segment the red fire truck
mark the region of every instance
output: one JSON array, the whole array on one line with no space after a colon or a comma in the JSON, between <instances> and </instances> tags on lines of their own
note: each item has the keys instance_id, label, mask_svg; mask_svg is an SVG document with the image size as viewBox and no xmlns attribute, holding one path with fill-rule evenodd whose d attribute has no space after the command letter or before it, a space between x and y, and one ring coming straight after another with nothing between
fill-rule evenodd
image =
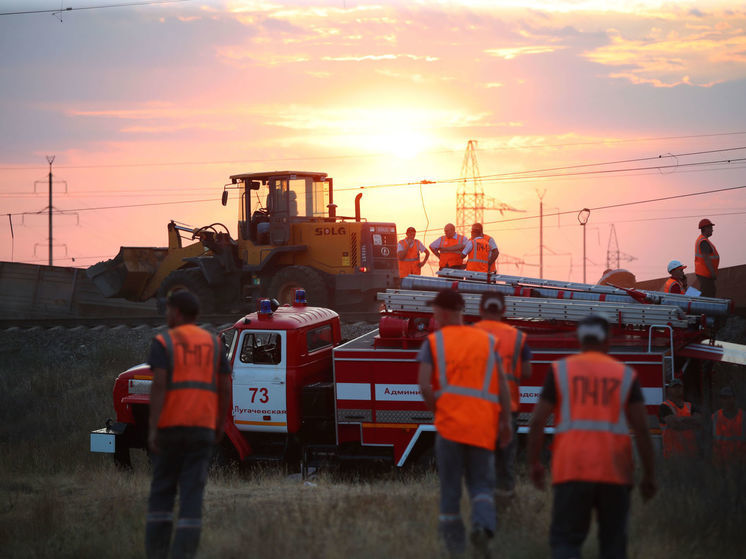
<instances>
[{"instance_id":1,"label":"red fire truck","mask_svg":"<svg viewBox=\"0 0 746 559\"><path fill-rule=\"evenodd\" d=\"M612 324L611 355L634 367L640 379L653 433L658 429L657 408L664 398L665 382L687 370L687 378L698 378L697 359L727 360L743 359L742 347L725 349L705 342L712 318L730 312L729 300L685 298L663 301L654 292L630 292L608 286L601 290L582 284L549 286L535 279L533 288L542 292L538 297L525 277L517 280L509 276L473 277L456 277L418 278L432 283L413 290L414 275L404 279L403 288L378 294L385 307L377 329L343 344L338 315L332 310L307 306L301 289L295 304L276 307L265 299L259 311L245 316L222 334L233 370L232 413L226 421L225 445L241 460L273 459L306 464L321 456L343 459L378 459L402 466L428 454L434 437L433 415L423 403L417 380L417 353L426 335L434 329L431 310L426 303L445 285L461 290L466 302L465 321L478 321L478 298L484 289L510 291L506 299L506 320L526 332L533 353L531 378L521 389L520 432L526 432L528 419L551 363L579 350L574 331L577 320L592 312L605 314ZM117 462L129 465L129 448L145 448L151 373L147 365L138 365L117 377L113 396L116 421L91 434L91 451L113 453ZM553 289L565 295L552 297L546 294ZM589 293L598 295L595 300L584 297Z\"/></svg>"}]
</instances>

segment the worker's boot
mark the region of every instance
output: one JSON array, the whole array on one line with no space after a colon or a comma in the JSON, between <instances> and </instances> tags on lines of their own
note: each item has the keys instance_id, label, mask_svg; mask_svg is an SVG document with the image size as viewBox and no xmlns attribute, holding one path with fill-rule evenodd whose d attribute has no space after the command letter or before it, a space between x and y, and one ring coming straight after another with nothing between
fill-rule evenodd
<instances>
[{"instance_id":1,"label":"worker's boot","mask_svg":"<svg viewBox=\"0 0 746 559\"><path fill-rule=\"evenodd\" d=\"M149 559L166 559L168 556L172 530L172 521L168 520L153 520L149 519L146 525L146 557Z\"/></svg>"},{"instance_id":2,"label":"worker's boot","mask_svg":"<svg viewBox=\"0 0 746 559\"><path fill-rule=\"evenodd\" d=\"M472 546L472 556L476 559L486 559L491 557L490 546L493 536L493 534L488 530L482 527L476 527L471 533L470 538Z\"/></svg>"}]
</instances>

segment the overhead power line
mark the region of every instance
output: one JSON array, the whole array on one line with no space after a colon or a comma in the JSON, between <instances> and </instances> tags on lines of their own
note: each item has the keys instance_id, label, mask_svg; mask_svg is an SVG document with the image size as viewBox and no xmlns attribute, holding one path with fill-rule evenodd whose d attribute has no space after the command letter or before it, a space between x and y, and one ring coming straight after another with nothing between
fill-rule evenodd
<instances>
[{"instance_id":1,"label":"overhead power line","mask_svg":"<svg viewBox=\"0 0 746 559\"><path fill-rule=\"evenodd\" d=\"M0 16L38 14L46 13L57 14L74 11L93 10L112 8L130 7L152 5L188 2L193 0L155 0L153 1L148 1L132 2L113 4L76 7L61 7L57 9L31 10L8 12L0 12Z\"/></svg>"},{"instance_id":2,"label":"overhead power line","mask_svg":"<svg viewBox=\"0 0 746 559\"><path fill-rule=\"evenodd\" d=\"M599 206L588 208L592 211L596 211L649 203L657 202L690 197L729 191L733 191L746 188L746 185L739 185L741 186L728 187L703 191L642 200ZM534 216L527 216L486 222L482 225L520 221L530 219L537 219L541 216L536 215ZM550 215L560 215L577 214L577 209L553 213Z\"/></svg>"},{"instance_id":3,"label":"overhead power line","mask_svg":"<svg viewBox=\"0 0 746 559\"><path fill-rule=\"evenodd\" d=\"M58 165L59 169L131 168L140 167L196 166L203 165L245 164L265 162L278 162L335 160L390 157L391 153L385 152L379 153L368 153L341 155L245 159L222 160L182 161L150 162L98 164ZM742 135L746 135L746 131L692 135L603 140L589 142L536 145L488 147L480 149L487 152L542 149L558 147L569 147L579 145L603 145L611 143L630 143L715 137ZM0 170L28 170L39 169L38 165L19 165L15 166L0 166ZM460 149L450 149L423 151L419 153L433 155L451 153L461 153ZM600 163L598 165L646 160L647 158L631 159L614 162ZM731 149L745 149L743 148L727 148ZM713 153L721 150L712 150ZM672 155L666 154L660 157ZM706 151L701 153L711 153Z\"/></svg>"}]
</instances>

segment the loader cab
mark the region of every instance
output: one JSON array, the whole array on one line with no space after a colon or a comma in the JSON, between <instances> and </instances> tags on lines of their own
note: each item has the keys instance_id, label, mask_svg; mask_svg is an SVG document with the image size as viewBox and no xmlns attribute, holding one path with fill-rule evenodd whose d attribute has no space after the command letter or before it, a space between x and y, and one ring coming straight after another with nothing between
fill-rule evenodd
<instances>
[{"instance_id":1,"label":"loader cab","mask_svg":"<svg viewBox=\"0 0 746 559\"><path fill-rule=\"evenodd\" d=\"M322 220L326 218L332 201L332 181L323 173L281 171L269 173L253 173L230 176L232 184L236 184L241 192L239 211L239 234L241 239L256 245L282 246L292 243L291 226L292 222L305 222L317 219Z\"/></svg>"}]
</instances>

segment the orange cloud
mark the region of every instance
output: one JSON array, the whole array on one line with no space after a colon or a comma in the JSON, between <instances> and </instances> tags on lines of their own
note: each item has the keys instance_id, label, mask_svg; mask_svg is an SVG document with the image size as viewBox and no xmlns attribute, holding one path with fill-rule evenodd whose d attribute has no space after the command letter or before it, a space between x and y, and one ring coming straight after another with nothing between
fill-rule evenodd
<instances>
[{"instance_id":1,"label":"orange cloud","mask_svg":"<svg viewBox=\"0 0 746 559\"><path fill-rule=\"evenodd\" d=\"M746 36L741 25L725 25L723 20L714 18L710 24L701 24L698 15L697 26L686 23L679 29L651 29L650 35L640 39L629 39L617 30L610 31L611 43L584 54L587 59L606 66L618 67L625 66L624 70L610 73L609 77L625 79L637 84L650 84L656 87L672 87L683 84L702 87L708 87L726 81L746 78ZM746 24L746 18L739 22L733 22Z\"/></svg>"}]
</instances>

